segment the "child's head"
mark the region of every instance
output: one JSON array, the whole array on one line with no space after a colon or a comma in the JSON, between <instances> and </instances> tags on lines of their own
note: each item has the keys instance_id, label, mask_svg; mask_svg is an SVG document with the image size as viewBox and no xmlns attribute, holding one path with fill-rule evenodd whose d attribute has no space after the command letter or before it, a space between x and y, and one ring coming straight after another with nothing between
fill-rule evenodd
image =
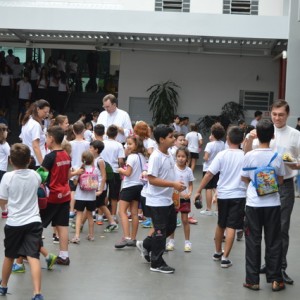
<instances>
[{"instance_id":1,"label":"child's head","mask_svg":"<svg viewBox=\"0 0 300 300\"><path fill-rule=\"evenodd\" d=\"M244 121L246 120L241 119L239 120L238 121L238 126L243 130L245 130L247 126L246 122Z\"/></svg>"},{"instance_id":2,"label":"child's head","mask_svg":"<svg viewBox=\"0 0 300 300\"><path fill-rule=\"evenodd\" d=\"M176 160L177 164L182 165L186 165L188 161L190 154L189 149L188 151L187 147L179 147L176 152Z\"/></svg>"},{"instance_id":3,"label":"child's head","mask_svg":"<svg viewBox=\"0 0 300 300\"><path fill-rule=\"evenodd\" d=\"M108 138L114 139L118 134L118 127L115 125L110 125L107 130L106 135L107 133Z\"/></svg>"},{"instance_id":4,"label":"child's head","mask_svg":"<svg viewBox=\"0 0 300 300\"><path fill-rule=\"evenodd\" d=\"M161 139L166 139L169 135L169 134L173 133L173 131L172 127L168 126L164 124L161 124L157 125L153 132L154 137L157 143L159 144L161 143Z\"/></svg>"},{"instance_id":5,"label":"child's head","mask_svg":"<svg viewBox=\"0 0 300 300\"><path fill-rule=\"evenodd\" d=\"M134 127L134 133L140 137L141 139L145 139L150 137L149 132L149 128L147 123L143 121L137 121Z\"/></svg>"},{"instance_id":6,"label":"child's head","mask_svg":"<svg viewBox=\"0 0 300 300\"><path fill-rule=\"evenodd\" d=\"M182 133L175 132L174 134L175 140L175 146L178 147L185 146L185 135Z\"/></svg>"},{"instance_id":7,"label":"child's head","mask_svg":"<svg viewBox=\"0 0 300 300\"><path fill-rule=\"evenodd\" d=\"M96 121L97 121L97 120L99 116L99 112L98 111L94 111L93 113L92 111L92 119Z\"/></svg>"},{"instance_id":8,"label":"child's head","mask_svg":"<svg viewBox=\"0 0 300 300\"><path fill-rule=\"evenodd\" d=\"M66 151L69 156L71 156L72 151L72 147L70 143L66 140L64 139L61 145L61 148Z\"/></svg>"},{"instance_id":9,"label":"child's head","mask_svg":"<svg viewBox=\"0 0 300 300\"><path fill-rule=\"evenodd\" d=\"M75 135L73 129L73 125L69 125L69 126L66 132L66 137L67 141L71 141L75 139Z\"/></svg>"},{"instance_id":10,"label":"child's head","mask_svg":"<svg viewBox=\"0 0 300 300\"><path fill-rule=\"evenodd\" d=\"M62 142L64 138L64 130L59 126L53 126L49 128L47 132L47 141L46 141L49 148L50 149L51 149L56 145L61 145Z\"/></svg>"},{"instance_id":11,"label":"child's head","mask_svg":"<svg viewBox=\"0 0 300 300\"><path fill-rule=\"evenodd\" d=\"M90 122L86 122L85 126L86 130L92 130L93 128L92 123Z\"/></svg>"},{"instance_id":12,"label":"child's head","mask_svg":"<svg viewBox=\"0 0 300 300\"><path fill-rule=\"evenodd\" d=\"M236 145L240 145L242 142L244 138L244 130L237 126L233 126L229 128L227 134L227 139L231 144Z\"/></svg>"},{"instance_id":13,"label":"child's head","mask_svg":"<svg viewBox=\"0 0 300 300\"><path fill-rule=\"evenodd\" d=\"M191 123L190 125L191 131L198 131L198 127L199 128L197 124L195 123Z\"/></svg>"},{"instance_id":14,"label":"child's head","mask_svg":"<svg viewBox=\"0 0 300 300\"><path fill-rule=\"evenodd\" d=\"M173 118L175 124L179 124L180 122L180 117L177 115L176 114Z\"/></svg>"},{"instance_id":15,"label":"child's head","mask_svg":"<svg viewBox=\"0 0 300 300\"><path fill-rule=\"evenodd\" d=\"M10 151L10 160L14 167L18 168L19 169L26 169L28 166L30 162L30 159L31 155L29 147L24 144L20 143L16 143L12 145Z\"/></svg>"},{"instance_id":16,"label":"child's head","mask_svg":"<svg viewBox=\"0 0 300 300\"><path fill-rule=\"evenodd\" d=\"M6 124L2 123L0 123L0 144L2 144L6 142L8 132L8 128Z\"/></svg>"},{"instance_id":17,"label":"child's head","mask_svg":"<svg viewBox=\"0 0 300 300\"><path fill-rule=\"evenodd\" d=\"M75 135L78 135L83 134L85 127L83 122L82 121L78 121L74 123L73 126L73 131Z\"/></svg>"},{"instance_id":18,"label":"child's head","mask_svg":"<svg viewBox=\"0 0 300 300\"><path fill-rule=\"evenodd\" d=\"M128 149L130 153L145 153L145 150L142 139L141 139L137 136L129 136L126 141L127 143L127 149Z\"/></svg>"},{"instance_id":19,"label":"child's head","mask_svg":"<svg viewBox=\"0 0 300 300\"><path fill-rule=\"evenodd\" d=\"M101 137L103 136L105 132L105 128L103 124L98 124L94 126L94 135L97 137Z\"/></svg>"},{"instance_id":20,"label":"child's head","mask_svg":"<svg viewBox=\"0 0 300 300\"><path fill-rule=\"evenodd\" d=\"M53 125L57 125L61 127L64 131L67 131L69 126L69 124L68 117L65 115L57 115L54 120Z\"/></svg>"},{"instance_id":21,"label":"child's head","mask_svg":"<svg viewBox=\"0 0 300 300\"><path fill-rule=\"evenodd\" d=\"M105 145L104 144L103 142L98 140L95 140L91 142L90 145L90 150L92 150L93 153L93 150L95 150L97 154L97 156L100 155L103 150ZM93 149L91 149L92 147Z\"/></svg>"},{"instance_id":22,"label":"child's head","mask_svg":"<svg viewBox=\"0 0 300 300\"><path fill-rule=\"evenodd\" d=\"M274 126L272 122L270 120L266 119L263 119L259 121L256 126L256 131L258 139L260 143L269 143L274 136Z\"/></svg>"},{"instance_id":23,"label":"child's head","mask_svg":"<svg viewBox=\"0 0 300 300\"><path fill-rule=\"evenodd\" d=\"M216 124L212 125L211 129L211 133L213 137L217 140L221 140L225 135L225 130L223 126L219 123L214 123Z\"/></svg>"},{"instance_id":24,"label":"child's head","mask_svg":"<svg viewBox=\"0 0 300 300\"><path fill-rule=\"evenodd\" d=\"M79 120L83 121L84 122L86 118L86 113L85 112L81 112L80 114L79 112Z\"/></svg>"},{"instance_id":25,"label":"child's head","mask_svg":"<svg viewBox=\"0 0 300 300\"><path fill-rule=\"evenodd\" d=\"M84 151L82 154L82 163L86 165L92 165L94 161L94 157L92 153L89 151Z\"/></svg>"}]
</instances>

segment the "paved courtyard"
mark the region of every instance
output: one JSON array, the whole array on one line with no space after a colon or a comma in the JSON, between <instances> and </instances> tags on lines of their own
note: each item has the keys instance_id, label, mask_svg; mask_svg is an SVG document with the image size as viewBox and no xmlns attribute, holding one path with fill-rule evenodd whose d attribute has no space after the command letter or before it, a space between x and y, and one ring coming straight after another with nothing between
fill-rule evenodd
<instances>
[{"instance_id":1,"label":"paved courtyard","mask_svg":"<svg viewBox=\"0 0 300 300\"><path fill-rule=\"evenodd\" d=\"M200 216L199 212L193 208L194 216L199 220L198 225L191 225L191 240L193 244L193 251L189 253L183 253L184 240L182 226L176 229L176 250L165 254L165 259L169 265L177 269L174 274L164 274L149 272L149 265L140 256L136 248L126 248L119 250L114 250L114 243L121 238L121 229L114 233L103 233L104 226L95 225L96 229L96 238L93 243L84 239L87 234L87 226L84 227L80 245L69 244L71 263L68 267L55 265L53 271L47 271L45 262L42 257L42 291L46 300L119 299L126 300L144 299L148 300L155 299L165 300L170 299L201 299L210 300L221 299L225 300L240 299L246 300L254 299L258 300L263 299L299 299L300 267L299 255L300 251L300 198L296 198L291 227L290 249L288 256L288 274L294 279L295 284L278 293L271 292L271 285L266 283L264 276L261 276L261 290L257 292L248 290L242 287L245 275L244 268L245 261L244 256L245 249L244 240L235 243L230 258L233 262L233 267L226 269L221 269L219 263L212 260L212 255L214 251L214 230L217 218L216 216ZM26 274L11 274L7 299L12 300L22 300L31 299L32 288L29 268L26 264ZM52 231L49 227L45 232L45 245L50 252L58 253L58 245L52 244ZM148 229L139 228L138 239L144 238ZM199 182L200 172L197 170L195 188ZM3 260L3 245L0 252L0 259ZM6 220L0 219L0 225L4 226ZM74 230L70 228L70 237L72 237ZM3 229L0 234L3 240Z\"/></svg>"}]
</instances>

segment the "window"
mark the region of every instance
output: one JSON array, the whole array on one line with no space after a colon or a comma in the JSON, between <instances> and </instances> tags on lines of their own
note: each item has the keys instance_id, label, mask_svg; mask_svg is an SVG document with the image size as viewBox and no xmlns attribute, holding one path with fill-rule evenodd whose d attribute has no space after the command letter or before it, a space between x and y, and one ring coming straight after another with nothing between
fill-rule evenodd
<instances>
[{"instance_id":1,"label":"window","mask_svg":"<svg viewBox=\"0 0 300 300\"><path fill-rule=\"evenodd\" d=\"M257 111L255 110L266 111L270 111L271 105L273 104L274 92L253 91L249 91L241 90L240 92L240 96L239 101L245 110L252 110Z\"/></svg>"},{"instance_id":2,"label":"window","mask_svg":"<svg viewBox=\"0 0 300 300\"><path fill-rule=\"evenodd\" d=\"M155 3L155 11L159 11L178 12L189 12L190 10L190 0L156 0Z\"/></svg>"},{"instance_id":3,"label":"window","mask_svg":"<svg viewBox=\"0 0 300 300\"><path fill-rule=\"evenodd\" d=\"M223 3L223 14L234 14L253 15L258 15L259 1L260 0L224 0Z\"/></svg>"}]
</instances>

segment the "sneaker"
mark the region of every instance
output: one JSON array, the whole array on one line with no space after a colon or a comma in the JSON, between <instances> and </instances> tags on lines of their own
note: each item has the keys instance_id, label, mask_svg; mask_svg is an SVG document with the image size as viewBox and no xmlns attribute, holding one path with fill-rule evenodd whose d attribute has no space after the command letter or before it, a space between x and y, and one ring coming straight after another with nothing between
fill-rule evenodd
<instances>
[{"instance_id":1,"label":"sneaker","mask_svg":"<svg viewBox=\"0 0 300 300\"><path fill-rule=\"evenodd\" d=\"M96 222L97 225L103 225L103 219L98 219Z\"/></svg>"},{"instance_id":2,"label":"sneaker","mask_svg":"<svg viewBox=\"0 0 300 300\"><path fill-rule=\"evenodd\" d=\"M150 267L150 270L154 272L158 272L166 274L170 274L175 272L175 269L165 264L166 265L163 265L159 267Z\"/></svg>"},{"instance_id":3,"label":"sneaker","mask_svg":"<svg viewBox=\"0 0 300 300\"><path fill-rule=\"evenodd\" d=\"M74 219L76 214L74 213L76 212L69 212L69 219Z\"/></svg>"},{"instance_id":4,"label":"sneaker","mask_svg":"<svg viewBox=\"0 0 300 300\"><path fill-rule=\"evenodd\" d=\"M128 216L129 223L130 222L132 221L132 217L130 213Z\"/></svg>"},{"instance_id":5,"label":"sneaker","mask_svg":"<svg viewBox=\"0 0 300 300\"><path fill-rule=\"evenodd\" d=\"M222 257L223 253L222 251L222 253L218 254L220 253L214 253L212 258L213 258L214 261L220 261Z\"/></svg>"},{"instance_id":6,"label":"sneaker","mask_svg":"<svg viewBox=\"0 0 300 300\"><path fill-rule=\"evenodd\" d=\"M260 289L259 284L253 284L247 283L243 283L243 287L247 288L251 290L258 291Z\"/></svg>"},{"instance_id":7,"label":"sneaker","mask_svg":"<svg viewBox=\"0 0 300 300\"><path fill-rule=\"evenodd\" d=\"M285 285L283 281L277 282L278 281L273 281L272 284L272 291L279 291L285 289Z\"/></svg>"},{"instance_id":8,"label":"sneaker","mask_svg":"<svg viewBox=\"0 0 300 300\"><path fill-rule=\"evenodd\" d=\"M118 225L116 224L111 224L107 226L104 230L104 232L109 233L113 231L118 229Z\"/></svg>"},{"instance_id":9,"label":"sneaker","mask_svg":"<svg viewBox=\"0 0 300 300\"><path fill-rule=\"evenodd\" d=\"M244 231L242 230L238 231L237 232L237 236L236 240L239 241L241 241L243 237L244 233Z\"/></svg>"},{"instance_id":10,"label":"sneaker","mask_svg":"<svg viewBox=\"0 0 300 300\"><path fill-rule=\"evenodd\" d=\"M115 243L115 248L120 249L126 247L124 246L135 247L136 245L136 240L134 240L122 238L122 240L116 244Z\"/></svg>"},{"instance_id":11,"label":"sneaker","mask_svg":"<svg viewBox=\"0 0 300 300\"><path fill-rule=\"evenodd\" d=\"M187 218L189 219L188 220L189 224L193 224L194 225L198 224L198 221L194 218L191 216Z\"/></svg>"},{"instance_id":12,"label":"sneaker","mask_svg":"<svg viewBox=\"0 0 300 300\"><path fill-rule=\"evenodd\" d=\"M80 244L80 238L76 237L73 237L70 241L71 243L76 244Z\"/></svg>"},{"instance_id":13,"label":"sneaker","mask_svg":"<svg viewBox=\"0 0 300 300\"><path fill-rule=\"evenodd\" d=\"M53 243L55 244L59 244L59 237L57 235L53 234Z\"/></svg>"},{"instance_id":14,"label":"sneaker","mask_svg":"<svg viewBox=\"0 0 300 300\"><path fill-rule=\"evenodd\" d=\"M151 218L146 219L143 223L142 221L142 227L145 228L152 228L153 226Z\"/></svg>"},{"instance_id":15,"label":"sneaker","mask_svg":"<svg viewBox=\"0 0 300 300\"><path fill-rule=\"evenodd\" d=\"M25 265L23 263L20 265L16 263L14 263L12 267L12 273L25 273Z\"/></svg>"},{"instance_id":16,"label":"sneaker","mask_svg":"<svg viewBox=\"0 0 300 300\"><path fill-rule=\"evenodd\" d=\"M212 216L213 214L213 212L209 210L202 210L201 212L200 210L200 215Z\"/></svg>"},{"instance_id":17,"label":"sneaker","mask_svg":"<svg viewBox=\"0 0 300 300\"><path fill-rule=\"evenodd\" d=\"M185 243L184 252L191 252L192 250L192 243L191 242L187 242Z\"/></svg>"},{"instance_id":18,"label":"sneaker","mask_svg":"<svg viewBox=\"0 0 300 300\"><path fill-rule=\"evenodd\" d=\"M230 268L228 267L232 266L232 262L228 259L224 260L221 260L221 267L224 268Z\"/></svg>"},{"instance_id":19,"label":"sneaker","mask_svg":"<svg viewBox=\"0 0 300 300\"><path fill-rule=\"evenodd\" d=\"M144 257L147 262L148 262L152 261L150 259L150 255L148 251L143 247L143 241L137 241L136 244L137 249L140 251L142 257Z\"/></svg>"},{"instance_id":20,"label":"sneaker","mask_svg":"<svg viewBox=\"0 0 300 300\"><path fill-rule=\"evenodd\" d=\"M144 222L146 219L143 215L138 215L139 223Z\"/></svg>"},{"instance_id":21,"label":"sneaker","mask_svg":"<svg viewBox=\"0 0 300 300\"><path fill-rule=\"evenodd\" d=\"M56 255L49 253L49 258L46 258L47 268L48 270L52 270L54 264L56 263L57 257Z\"/></svg>"},{"instance_id":22,"label":"sneaker","mask_svg":"<svg viewBox=\"0 0 300 300\"><path fill-rule=\"evenodd\" d=\"M0 282L0 295L3 296L7 294L7 292L8 288L6 287L2 287L1 284L1 280Z\"/></svg>"},{"instance_id":23,"label":"sneaker","mask_svg":"<svg viewBox=\"0 0 300 300\"><path fill-rule=\"evenodd\" d=\"M31 299L34 300L44 300L44 298L42 294L37 294Z\"/></svg>"},{"instance_id":24,"label":"sneaker","mask_svg":"<svg viewBox=\"0 0 300 300\"><path fill-rule=\"evenodd\" d=\"M69 257L68 257L64 259L62 257L58 256L56 260L56 264L61 265L70 265L70 261Z\"/></svg>"},{"instance_id":25,"label":"sneaker","mask_svg":"<svg viewBox=\"0 0 300 300\"><path fill-rule=\"evenodd\" d=\"M179 219L177 219L176 227L177 226L178 227L182 226L181 220Z\"/></svg>"},{"instance_id":26,"label":"sneaker","mask_svg":"<svg viewBox=\"0 0 300 300\"><path fill-rule=\"evenodd\" d=\"M89 241L94 241L95 240L94 236L88 235L86 239Z\"/></svg>"},{"instance_id":27,"label":"sneaker","mask_svg":"<svg viewBox=\"0 0 300 300\"><path fill-rule=\"evenodd\" d=\"M169 251L173 251L175 248L174 242L170 241L168 241L166 245L166 250Z\"/></svg>"}]
</instances>

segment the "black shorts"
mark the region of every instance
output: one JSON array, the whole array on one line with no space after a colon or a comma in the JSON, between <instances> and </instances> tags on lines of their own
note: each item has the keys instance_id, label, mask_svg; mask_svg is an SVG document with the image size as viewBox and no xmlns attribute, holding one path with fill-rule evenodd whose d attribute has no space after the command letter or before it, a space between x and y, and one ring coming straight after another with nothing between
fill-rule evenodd
<instances>
[{"instance_id":1,"label":"black shorts","mask_svg":"<svg viewBox=\"0 0 300 300\"><path fill-rule=\"evenodd\" d=\"M141 196L140 199L141 208L143 212L143 216L144 216L148 218L152 217L151 216L150 211L150 207L146 205L146 198L143 196Z\"/></svg>"},{"instance_id":2,"label":"black shorts","mask_svg":"<svg viewBox=\"0 0 300 300\"><path fill-rule=\"evenodd\" d=\"M105 206L105 199L107 195L107 190L103 191L101 195L97 196L96 197L96 206L97 208L103 206Z\"/></svg>"},{"instance_id":3,"label":"black shorts","mask_svg":"<svg viewBox=\"0 0 300 300\"><path fill-rule=\"evenodd\" d=\"M137 186L133 186L122 189L121 193L120 194L120 200L127 201L125 202L130 202L135 200L140 202L142 187L143 189L143 185L135 185Z\"/></svg>"},{"instance_id":4,"label":"black shorts","mask_svg":"<svg viewBox=\"0 0 300 300\"><path fill-rule=\"evenodd\" d=\"M119 173L113 173L113 179L108 181L108 188L109 192L108 193L110 201L111 199L115 200L119 200L121 185L121 178Z\"/></svg>"},{"instance_id":5,"label":"black shorts","mask_svg":"<svg viewBox=\"0 0 300 300\"><path fill-rule=\"evenodd\" d=\"M199 159L199 153L191 152L190 153L190 157L193 159Z\"/></svg>"},{"instance_id":6,"label":"black shorts","mask_svg":"<svg viewBox=\"0 0 300 300\"><path fill-rule=\"evenodd\" d=\"M75 210L82 212L86 209L91 212L95 210L96 208L96 202L95 200L93 201L80 200L76 200L75 203L75 207L74 205Z\"/></svg>"},{"instance_id":7,"label":"black shorts","mask_svg":"<svg viewBox=\"0 0 300 300\"><path fill-rule=\"evenodd\" d=\"M222 228L226 228L226 227L234 229L242 229L243 227L245 212L245 208L246 198L223 199L221 199L217 198L219 199L217 200L218 206L218 225Z\"/></svg>"},{"instance_id":8,"label":"black shorts","mask_svg":"<svg viewBox=\"0 0 300 300\"><path fill-rule=\"evenodd\" d=\"M69 219L70 201L66 201L68 202L60 203L50 203L48 202L46 209L41 210L40 213L42 219L43 227L46 228L51 222L51 226L55 227L56 226L69 226Z\"/></svg>"},{"instance_id":9,"label":"black shorts","mask_svg":"<svg viewBox=\"0 0 300 300\"><path fill-rule=\"evenodd\" d=\"M213 177L207 184L204 188L205 189L214 189L218 186L217 185L219 178L219 173L218 173L213 176ZM203 177L205 176L206 172L207 171L203 171Z\"/></svg>"},{"instance_id":10,"label":"black shorts","mask_svg":"<svg viewBox=\"0 0 300 300\"><path fill-rule=\"evenodd\" d=\"M73 180L69 180L69 184L71 192L72 191L76 191L77 184L75 184Z\"/></svg>"},{"instance_id":11,"label":"black shorts","mask_svg":"<svg viewBox=\"0 0 300 300\"><path fill-rule=\"evenodd\" d=\"M42 223L38 222L28 224L21 226L13 226L5 225L4 229L5 235L4 243L5 251L5 256L9 258L17 258L20 256L26 257L27 256L39 259L40 251L42 244L42 233L43 229L42 227Z\"/></svg>"}]
</instances>

